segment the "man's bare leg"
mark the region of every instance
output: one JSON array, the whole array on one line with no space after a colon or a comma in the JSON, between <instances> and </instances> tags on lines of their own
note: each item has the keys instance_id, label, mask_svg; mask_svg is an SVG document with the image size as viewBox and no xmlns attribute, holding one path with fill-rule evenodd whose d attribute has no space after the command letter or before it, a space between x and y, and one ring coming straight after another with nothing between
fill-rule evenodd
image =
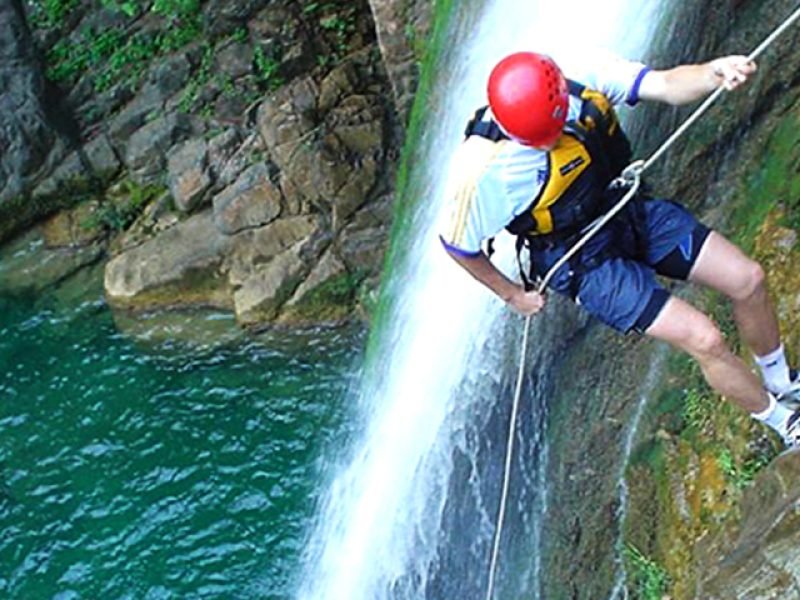
<instances>
[{"instance_id":1,"label":"man's bare leg","mask_svg":"<svg viewBox=\"0 0 800 600\"><path fill-rule=\"evenodd\" d=\"M767 291L764 271L760 265L745 255L740 249L716 232L711 232L705 243L689 276L689 281L710 287L721 292L732 300L734 318L742 338L756 355L763 356L777 349L780 344L779 328L774 308Z\"/></svg>"},{"instance_id":2,"label":"man's bare leg","mask_svg":"<svg viewBox=\"0 0 800 600\"><path fill-rule=\"evenodd\" d=\"M795 446L800 442L797 413L778 403L773 395L768 393L759 379L742 360L731 352L718 328L705 314L678 298L671 297L646 333L669 342L691 354L698 362L705 377L712 388L779 433L788 445ZM783 354L776 315L767 292L764 272L758 263L750 259L735 246L719 234L712 232L707 239L690 275L688 280L716 289L730 298L733 304L734 318L742 338L758 356ZM788 366L778 379L788 381Z\"/></svg>"},{"instance_id":3,"label":"man's bare leg","mask_svg":"<svg viewBox=\"0 0 800 600\"><path fill-rule=\"evenodd\" d=\"M645 334L665 341L685 351L697 360L706 379L711 387L749 413L760 413L767 409L770 404L769 398L760 381L751 371L740 358L733 354L727 346L719 329L706 315L683 300L671 296L655 320L647 330Z\"/></svg>"}]
</instances>

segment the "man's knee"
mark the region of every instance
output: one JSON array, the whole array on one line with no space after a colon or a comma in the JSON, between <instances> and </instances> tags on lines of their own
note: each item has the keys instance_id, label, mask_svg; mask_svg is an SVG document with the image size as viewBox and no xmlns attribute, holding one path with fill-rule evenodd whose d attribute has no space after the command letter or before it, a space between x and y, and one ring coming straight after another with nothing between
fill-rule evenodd
<instances>
[{"instance_id":1,"label":"man's knee","mask_svg":"<svg viewBox=\"0 0 800 600\"><path fill-rule=\"evenodd\" d=\"M727 346L724 338L720 330L711 319L705 317L699 320L694 327L686 348L688 352L698 358L713 358L722 356L728 352Z\"/></svg>"},{"instance_id":2,"label":"man's knee","mask_svg":"<svg viewBox=\"0 0 800 600\"><path fill-rule=\"evenodd\" d=\"M721 356L728 352L726 344L722 334L716 325L709 317L678 298L671 297L646 333L657 338L667 341L698 359L702 360Z\"/></svg>"},{"instance_id":3,"label":"man's knee","mask_svg":"<svg viewBox=\"0 0 800 600\"><path fill-rule=\"evenodd\" d=\"M757 262L749 258L744 268L743 268L737 281L737 285L732 289L730 295L733 300L746 300L754 295L763 291L765 287L766 277L763 267Z\"/></svg>"}]
</instances>

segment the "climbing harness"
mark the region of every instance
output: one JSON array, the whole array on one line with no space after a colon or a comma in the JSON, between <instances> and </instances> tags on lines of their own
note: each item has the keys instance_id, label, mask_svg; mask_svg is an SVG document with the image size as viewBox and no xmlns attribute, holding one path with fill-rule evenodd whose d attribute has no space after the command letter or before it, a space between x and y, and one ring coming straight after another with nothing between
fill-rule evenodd
<instances>
[{"instance_id":1,"label":"climbing harness","mask_svg":"<svg viewBox=\"0 0 800 600\"><path fill-rule=\"evenodd\" d=\"M670 148L683 133L702 116L724 91L724 86L719 86L647 160L638 160L631 163L611 185L620 188L629 188L626 194L604 215L591 224L582 236L549 270L539 284L537 289L538 293L542 294L553 275L566 263L605 225L626 206L636 194L641 184L641 175ZM524 373L524 363L528 345L531 316L527 316L525 320L516 386L510 418L502 487L489 571L489 576L485 599L489 600L493 599L496 570L499 553L499 547L506 509L514 444L514 434ZM753 61L796 21L800 18L800 6L760 44L746 59Z\"/></svg>"}]
</instances>

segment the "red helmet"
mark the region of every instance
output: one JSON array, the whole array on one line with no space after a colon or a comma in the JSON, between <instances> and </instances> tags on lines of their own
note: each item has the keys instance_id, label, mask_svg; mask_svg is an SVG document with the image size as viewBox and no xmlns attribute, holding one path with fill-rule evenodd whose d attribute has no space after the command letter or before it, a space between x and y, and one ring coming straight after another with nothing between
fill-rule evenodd
<instances>
[{"instance_id":1,"label":"red helmet","mask_svg":"<svg viewBox=\"0 0 800 600\"><path fill-rule=\"evenodd\" d=\"M488 96L491 109L497 122L508 135L522 144L539 147L550 147L560 135L567 116L569 92L567 84L559 68L550 57L530 52L518 52L505 57L492 70L488 83Z\"/></svg>"}]
</instances>

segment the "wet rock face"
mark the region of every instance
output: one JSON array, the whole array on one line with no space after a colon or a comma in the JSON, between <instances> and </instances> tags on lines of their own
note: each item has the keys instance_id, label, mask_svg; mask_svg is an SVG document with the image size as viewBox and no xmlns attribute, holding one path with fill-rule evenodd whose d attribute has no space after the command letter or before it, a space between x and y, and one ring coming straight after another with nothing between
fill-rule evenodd
<instances>
[{"instance_id":1,"label":"wet rock face","mask_svg":"<svg viewBox=\"0 0 800 600\"><path fill-rule=\"evenodd\" d=\"M646 340L621 336L594 320L589 320L589 327L579 336L570 336L566 326L556 334L557 343L569 340L560 353L550 374L554 377L553 395L548 399L549 465L546 477L548 492L548 507L542 535L542 586L548 597L585 599L608 598L620 572L614 554L621 538L620 509L620 483L627 459L625 445L630 425L641 399L651 393L654 381L650 375L663 360L663 353ZM587 317L570 306L570 315Z\"/></svg>"},{"instance_id":2,"label":"wet rock face","mask_svg":"<svg viewBox=\"0 0 800 600\"><path fill-rule=\"evenodd\" d=\"M384 144L386 116L382 98L368 87L363 76L359 76L355 71L366 66L366 56L359 56L337 68L319 85L310 78L303 78L286 87L263 103L258 115L259 130L280 172L281 187L295 202L313 206L330 217L333 231L340 231L351 215L366 202L377 181L377 176L386 155Z\"/></svg>"},{"instance_id":3,"label":"wet rock face","mask_svg":"<svg viewBox=\"0 0 800 600\"><path fill-rule=\"evenodd\" d=\"M191 120L185 115L178 113L154 120L135 132L128 140L125 158L125 162L133 180L140 184L154 183L163 180L163 175L166 164L166 154L178 143L190 136L192 132Z\"/></svg>"},{"instance_id":4,"label":"wet rock face","mask_svg":"<svg viewBox=\"0 0 800 600\"><path fill-rule=\"evenodd\" d=\"M270 223L278 217L281 211L281 193L279 188L271 182L267 168L262 164L257 164L245 171L236 182L224 190L214 198L214 219L219 230L228 235L234 234L245 229L258 227Z\"/></svg>"},{"instance_id":5,"label":"wet rock face","mask_svg":"<svg viewBox=\"0 0 800 600\"><path fill-rule=\"evenodd\" d=\"M201 222L214 230L198 229L194 218L175 227L181 234L165 230L152 241L126 250L112 260L106 269L106 289L111 304L136 308L164 304L169 289L175 304L201 303L207 291L207 303L217 305L224 294L241 324L250 326L277 319L289 323L294 317L308 318L307 298L318 302L318 290L335 279L350 286L379 269L376 250L385 244L391 198L379 176L386 173L387 108L370 50L354 52L319 80L310 75L301 76L263 99L256 117L256 131L244 140L233 128L207 141L196 136L172 148L167 159L168 182L177 210L187 213L212 205ZM168 139L174 128L157 119L137 132L126 159L130 166L134 164L131 148L142 148L141 156L163 161L162 155L144 150L159 145L147 141ZM214 262L214 276L223 286L199 287L198 272L212 278L206 266ZM180 246L202 244L205 239L207 254L183 252ZM145 176L153 166L139 157L135 174ZM354 292L335 287L339 300L354 301Z\"/></svg>"},{"instance_id":6,"label":"wet rock face","mask_svg":"<svg viewBox=\"0 0 800 600\"><path fill-rule=\"evenodd\" d=\"M419 78L419 69L424 42L431 32L433 3L420 0L370 0L370 6L374 16L381 51L391 82L397 108L403 123L407 122Z\"/></svg>"},{"instance_id":7,"label":"wet rock face","mask_svg":"<svg viewBox=\"0 0 800 600\"><path fill-rule=\"evenodd\" d=\"M109 300L117 305L131 308L170 307L198 304L223 308L230 308L225 278L221 276L220 269L223 254L231 241L214 227L210 212L206 211L196 215L169 229L160 235L113 258L105 267L105 289Z\"/></svg>"},{"instance_id":8,"label":"wet rock face","mask_svg":"<svg viewBox=\"0 0 800 600\"><path fill-rule=\"evenodd\" d=\"M44 82L34 52L34 46L25 20L21 3L17 0L6 0L0 4L0 216L8 212L17 212L16 220L28 222L35 217L35 209L22 199L27 194L40 171L63 154L64 143L50 121L44 102ZM14 223L0 217L0 240L16 227Z\"/></svg>"},{"instance_id":9,"label":"wet rock face","mask_svg":"<svg viewBox=\"0 0 800 600\"><path fill-rule=\"evenodd\" d=\"M800 598L800 496L800 451L777 458L769 469L759 477L743 499L742 506L743 518L733 542L722 542L708 558L709 562L702 571L704 575L696 597L711 600L720 600L732 598L746 598L750 600L764 600L776 598Z\"/></svg>"},{"instance_id":10,"label":"wet rock face","mask_svg":"<svg viewBox=\"0 0 800 600\"><path fill-rule=\"evenodd\" d=\"M552 408L548 519L544 535L544 588L552 597L606 598L618 582L634 597L639 597L636 565L625 559L625 549L633 548L649 561L645 567L661 570L668 582L659 594L677 600L719 598L800 598L798 584L796 467L779 461L765 467L764 476L750 484L754 459L769 461L779 443L766 429L713 393L692 366L677 374L669 365L682 359L675 351L655 375L654 390L629 390L631 383L645 381L649 366L637 362L653 350L649 341L630 339L619 350L605 339L590 350L597 361L580 364L574 350L564 357L564 371L550 404ZM755 254L765 267L789 352L797 348L797 297L795 236L782 230L760 249L768 207L782 204L790 210L779 221L797 230L800 199L792 183L798 164L797 126L800 102L798 71L783 66L800 62L800 29L796 26L762 56L759 71L747 88L725 96L680 140L667 159L656 164L650 181L655 193L679 199L706 222ZM683 61L695 62L723 54L749 52L796 6L796 2L776 0L767 3L712 1L681 4L664 26L664 44L654 52L653 64L661 68ZM645 159L691 112L693 105L677 111L655 103L643 103L632 116L643 136L635 137L638 156ZM746 346L739 344L729 305L718 296L704 297L697 288L679 288L693 304L712 314L744 361L752 360ZM619 444L624 435L617 423L629 424L642 395L648 400L627 467ZM625 523L621 523L615 477L624 473L628 487ZM615 580L622 560L627 566L627 582ZM708 406L712 418L699 416L698 406Z\"/></svg>"},{"instance_id":11,"label":"wet rock face","mask_svg":"<svg viewBox=\"0 0 800 600\"><path fill-rule=\"evenodd\" d=\"M202 0L200 12L178 18L139 8L130 16L116 4L76 0L66 8L15 0L0 7L0 50L0 76L20 82L0 90L5 126L1 128L0 174L13 169L17 177L2 177L0 184L31 198L29 214L0 204L0 242L31 220L44 218L77 198L92 197L92 216L106 233L111 258L106 271L107 296L114 306L137 308L207 304L234 308L244 324L274 318L290 299L293 314L312 315L303 303L336 278L350 286L368 278L377 281L391 212L394 148L398 129L391 89L375 40L374 25L367 1L298 4L288 0ZM64 152L40 102L46 73L65 119L72 124L69 152ZM337 294L351 302L355 294L336 285ZM36 45L46 64L35 64L32 48ZM71 222L72 213L55 222ZM51 10L66 10L56 18Z\"/></svg>"}]
</instances>

